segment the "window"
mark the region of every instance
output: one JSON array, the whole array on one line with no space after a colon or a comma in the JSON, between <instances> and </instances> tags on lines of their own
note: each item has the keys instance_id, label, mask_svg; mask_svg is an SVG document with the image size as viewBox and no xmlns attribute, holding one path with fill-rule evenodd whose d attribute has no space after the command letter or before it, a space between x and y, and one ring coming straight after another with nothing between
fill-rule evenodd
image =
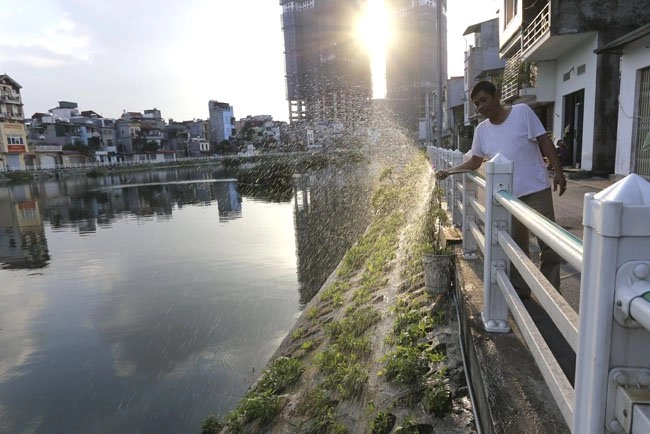
<instances>
[{"instance_id":1,"label":"window","mask_svg":"<svg viewBox=\"0 0 650 434\"><path fill-rule=\"evenodd\" d=\"M577 75L581 75L585 73L586 71L586 66L587 65L583 64L579 66L578 65L577 71Z\"/></svg>"},{"instance_id":2,"label":"window","mask_svg":"<svg viewBox=\"0 0 650 434\"><path fill-rule=\"evenodd\" d=\"M505 0L504 11L505 9L505 24L506 26L510 23L517 13L517 6L518 0Z\"/></svg>"},{"instance_id":3,"label":"window","mask_svg":"<svg viewBox=\"0 0 650 434\"><path fill-rule=\"evenodd\" d=\"M20 145L24 144L23 139L23 137L18 135L9 135L7 136L8 142L8 144L19 145Z\"/></svg>"}]
</instances>

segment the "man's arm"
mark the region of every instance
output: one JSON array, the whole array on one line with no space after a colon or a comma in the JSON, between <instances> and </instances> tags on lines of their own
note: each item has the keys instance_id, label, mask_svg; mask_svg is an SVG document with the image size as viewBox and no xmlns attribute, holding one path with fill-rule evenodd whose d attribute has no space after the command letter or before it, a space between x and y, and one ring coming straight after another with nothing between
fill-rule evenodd
<instances>
[{"instance_id":1,"label":"man's arm","mask_svg":"<svg viewBox=\"0 0 650 434\"><path fill-rule=\"evenodd\" d=\"M537 137L537 141L543 156L547 157L554 169L553 186L553 191L556 191L558 186L560 187L559 195L561 196L566 190L566 180L562 168L561 162L553 144L547 134L544 134Z\"/></svg>"},{"instance_id":2,"label":"man's arm","mask_svg":"<svg viewBox=\"0 0 650 434\"><path fill-rule=\"evenodd\" d=\"M483 159L474 155L472 155L470 159L458 165L447 170L443 169L436 171L436 179L444 179L449 176L449 171L460 170L477 170L482 165Z\"/></svg>"}]
</instances>

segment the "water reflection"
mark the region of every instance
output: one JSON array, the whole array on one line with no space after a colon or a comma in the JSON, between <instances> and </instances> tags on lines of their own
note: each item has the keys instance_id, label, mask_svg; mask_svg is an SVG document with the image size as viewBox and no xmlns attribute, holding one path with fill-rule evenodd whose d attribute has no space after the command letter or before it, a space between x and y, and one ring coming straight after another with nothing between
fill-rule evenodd
<instances>
[{"instance_id":1,"label":"water reflection","mask_svg":"<svg viewBox=\"0 0 650 434\"><path fill-rule=\"evenodd\" d=\"M36 269L46 267L50 259L38 202L33 198L29 187L25 185L0 188L0 265L4 268L17 268Z\"/></svg>"},{"instance_id":2,"label":"water reflection","mask_svg":"<svg viewBox=\"0 0 650 434\"><path fill-rule=\"evenodd\" d=\"M294 197L294 211L296 231L296 240L298 255L298 277L300 284L301 303L307 303L315 295L334 268L340 261L345 252L367 226L369 217L369 185L365 176L355 171L342 171L330 170L315 174L302 176L296 180L296 193Z\"/></svg>"},{"instance_id":3,"label":"water reflection","mask_svg":"<svg viewBox=\"0 0 650 434\"><path fill-rule=\"evenodd\" d=\"M362 173L328 170L299 177L287 201L268 201L266 189L241 190L230 172L216 179L213 172L190 169L88 179L82 177L0 188L0 264L0 349L0 432L62 432L75 433L152 432L197 432L201 419L211 412L225 413L232 409L291 327L301 308L314 294L364 225L367 214L367 190Z\"/></svg>"}]
</instances>

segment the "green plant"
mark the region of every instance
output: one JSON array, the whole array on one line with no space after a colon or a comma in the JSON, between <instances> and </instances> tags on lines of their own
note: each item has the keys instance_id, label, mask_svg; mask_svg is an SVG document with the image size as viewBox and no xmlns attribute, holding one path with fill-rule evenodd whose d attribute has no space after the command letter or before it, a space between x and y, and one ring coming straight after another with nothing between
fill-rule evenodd
<instances>
[{"instance_id":1,"label":"green plant","mask_svg":"<svg viewBox=\"0 0 650 434\"><path fill-rule=\"evenodd\" d=\"M317 317L319 310L317 306L312 306L308 308L307 313L307 318L311 319L315 319Z\"/></svg>"},{"instance_id":2,"label":"green plant","mask_svg":"<svg viewBox=\"0 0 650 434\"><path fill-rule=\"evenodd\" d=\"M433 385L427 387L423 399L423 404L428 411L436 416L436 417L441 418L448 414L452 408L451 392L446 382L441 379L437 379Z\"/></svg>"},{"instance_id":3,"label":"green plant","mask_svg":"<svg viewBox=\"0 0 650 434\"><path fill-rule=\"evenodd\" d=\"M449 254L453 252L452 248L446 246L443 233L445 225L448 223L448 216L446 211L443 207L442 202L444 196L444 192L440 187L436 186L432 192L428 209L426 213L425 220L423 227L423 249L424 253L429 253L437 255Z\"/></svg>"},{"instance_id":4,"label":"green plant","mask_svg":"<svg viewBox=\"0 0 650 434\"><path fill-rule=\"evenodd\" d=\"M372 421L370 427L370 434L387 434L391 431L395 424L396 420L396 416L390 413L383 412L379 412Z\"/></svg>"},{"instance_id":5,"label":"green plant","mask_svg":"<svg viewBox=\"0 0 650 434\"><path fill-rule=\"evenodd\" d=\"M304 336L305 332L306 332L304 328L302 327L298 327L292 331L291 336L292 339L295 340L299 339Z\"/></svg>"},{"instance_id":6,"label":"green plant","mask_svg":"<svg viewBox=\"0 0 650 434\"><path fill-rule=\"evenodd\" d=\"M428 359L422 355L422 351L417 347L398 346L396 350L388 354L384 358L385 366L383 374L387 381L403 385L412 385L421 380L428 370Z\"/></svg>"},{"instance_id":7,"label":"green plant","mask_svg":"<svg viewBox=\"0 0 650 434\"><path fill-rule=\"evenodd\" d=\"M210 415L203 420L201 427L201 434L217 434L222 430L223 426L218 417L214 416L215 415Z\"/></svg>"},{"instance_id":8,"label":"green plant","mask_svg":"<svg viewBox=\"0 0 650 434\"><path fill-rule=\"evenodd\" d=\"M257 419L260 423L265 424L278 414L280 407L280 398L269 391L260 393L256 392L248 394L241 400L236 409L227 416L226 425L227 432L232 433L243 433L243 425Z\"/></svg>"},{"instance_id":9,"label":"green plant","mask_svg":"<svg viewBox=\"0 0 650 434\"><path fill-rule=\"evenodd\" d=\"M257 386L256 391L263 393L268 392L277 394L283 391L289 386L295 383L300 377L303 371L300 360L284 357L280 357L274 360L270 368L265 371L262 378Z\"/></svg>"},{"instance_id":10,"label":"green plant","mask_svg":"<svg viewBox=\"0 0 650 434\"><path fill-rule=\"evenodd\" d=\"M403 422L396 428L395 432L401 434L419 434L420 432L417 425L409 418L408 417L403 420Z\"/></svg>"},{"instance_id":11,"label":"green plant","mask_svg":"<svg viewBox=\"0 0 650 434\"><path fill-rule=\"evenodd\" d=\"M347 432L346 427L340 422L336 420L336 403L330 399L328 391L323 388L323 386L318 386L317 388L310 391L299 405L297 411L301 414L309 415L313 421L307 431L309 433L337 433L342 434Z\"/></svg>"}]
</instances>

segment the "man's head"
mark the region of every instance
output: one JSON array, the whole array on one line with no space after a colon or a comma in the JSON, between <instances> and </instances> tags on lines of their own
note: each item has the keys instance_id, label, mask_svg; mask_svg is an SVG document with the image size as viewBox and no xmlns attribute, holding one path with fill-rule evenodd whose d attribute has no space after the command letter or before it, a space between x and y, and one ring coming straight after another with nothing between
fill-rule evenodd
<instances>
[{"instance_id":1,"label":"man's head","mask_svg":"<svg viewBox=\"0 0 650 434\"><path fill-rule=\"evenodd\" d=\"M473 100L475 96L478 92L483 91L493 97L496 97L498 92L496 86L490 81L484 80L476 83L473 87L470 94L470 98Z\"/></svg>"},{"instance_id":2,"label":"man's head","mask_svg":"<svg viewBox=\"0 0 650 434\"><path fill-rule=\"evenodd\" d=\"M480 81L474 85L470 94L473 103L477 110L481 115L493 120L499 113L501 109L500 96L494 84L489 81Z\"/></svg>"}]
</instances>

